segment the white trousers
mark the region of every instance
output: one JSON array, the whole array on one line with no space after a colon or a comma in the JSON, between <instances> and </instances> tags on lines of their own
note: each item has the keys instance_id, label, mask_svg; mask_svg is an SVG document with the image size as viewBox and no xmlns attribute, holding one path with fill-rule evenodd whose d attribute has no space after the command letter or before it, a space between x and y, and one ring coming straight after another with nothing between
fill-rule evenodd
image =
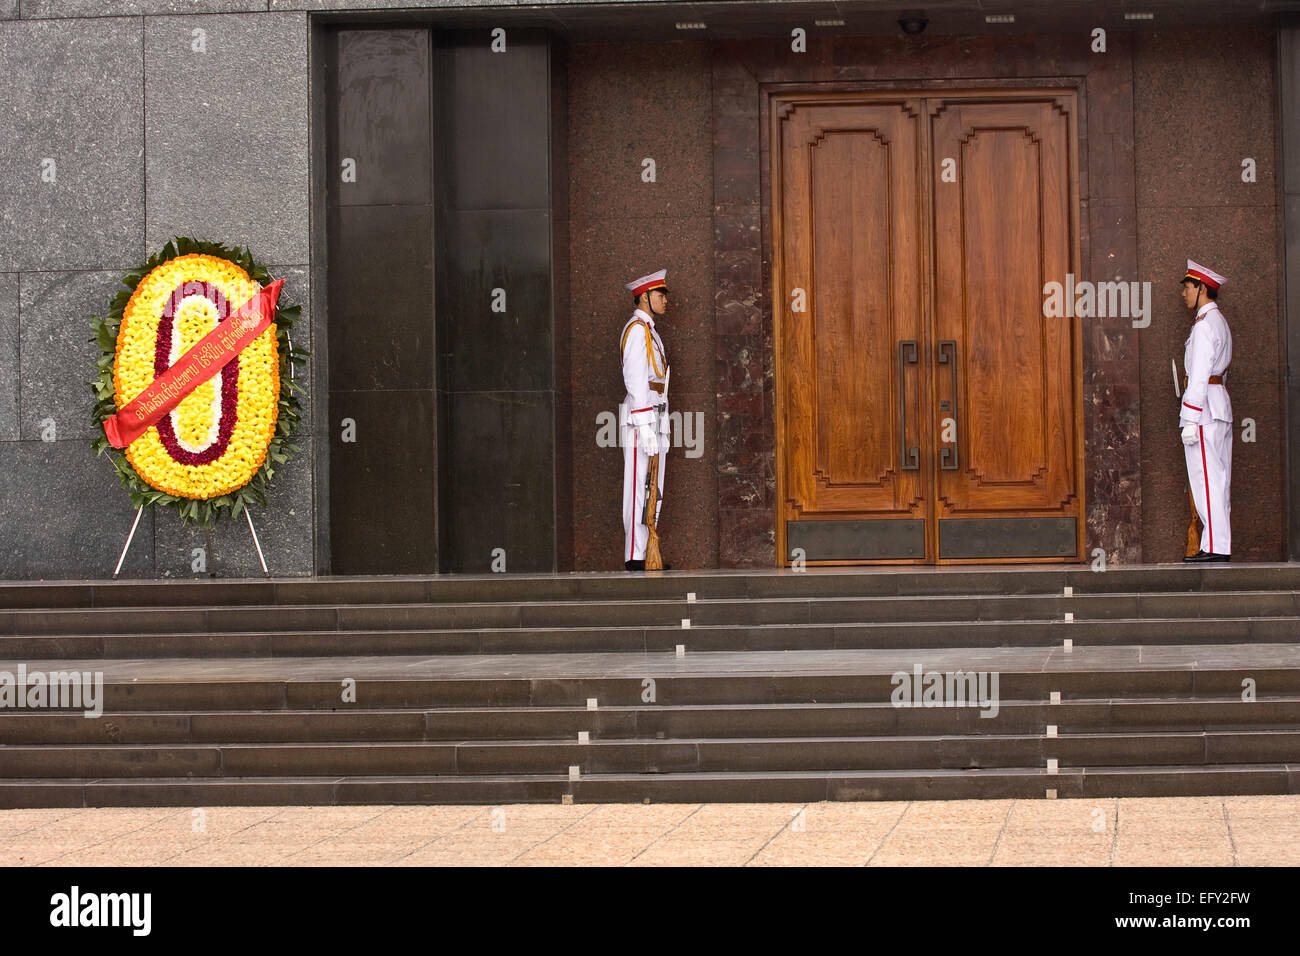
<instances>
[{"instance_id":1,"label":"white trousers","mask_svg":"<svg viewBox=\"0 0 1300 956\"><path fill-rule=\"evenodd\" d=\"M1203 529L1199 549L1208 553L1231 554L1232 548L1230 520L1230 488L1233 432L1232 423L1216 420L1209 424L1197 426L1200 440L1197 444L1185 447L1187 471L1192 495Z\"/></svg>"},{"instance_id":2,"label":"white trousers","mask_svg":"<svg viewBox=\"0 0 1300 956\"><path fill-rule=\"evenodd\" d=\"M623 560L644 560L649 536L648 527L641 521L644 504L646 474L649 460L637 443L637 428L628 426L622 429L624 460L623 493L623 522L625 533ZM661 434L657 486L659 495L655 516L657 528L661 509L666 461L667 442Z\"/></svg>"}]
</instances>

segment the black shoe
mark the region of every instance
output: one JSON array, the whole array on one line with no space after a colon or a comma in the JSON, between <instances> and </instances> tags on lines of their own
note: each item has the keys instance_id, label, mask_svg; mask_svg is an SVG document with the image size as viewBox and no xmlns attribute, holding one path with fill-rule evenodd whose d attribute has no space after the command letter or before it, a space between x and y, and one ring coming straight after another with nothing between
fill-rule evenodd
<instances>
[{"instance_id":1,"label":"black shoe","mask_svg":"<svg viewBox=\"0 0 1300 956\"><path fill-rule=\"evenodd\" d=\"M1230 554L1209 553L1202 551L1198 551L1196 555L1183 557L1185 562L1194 562L1198 563L1215 562L1229 562L1231 558Z\"/></svg>"},{"instance_id":2,"label":"black shoe","mask_svg":"<svg viewBox=\"0 0 1300 956\"><path fill-rule=\"evenodd\" d=\"M630 572L637 571L645 571L645 562L642 558L638 560L628 560L625 564L626 570Z\"/></svg>"}]
</instances>

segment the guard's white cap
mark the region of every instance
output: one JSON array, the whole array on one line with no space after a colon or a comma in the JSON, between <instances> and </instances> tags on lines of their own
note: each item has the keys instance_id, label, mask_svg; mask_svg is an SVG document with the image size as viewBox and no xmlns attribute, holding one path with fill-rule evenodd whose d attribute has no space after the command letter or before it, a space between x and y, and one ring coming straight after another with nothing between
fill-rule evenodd
<instances>
[{"instance_id":1,"label":"guard's white cap","mask_svg":"<svg viewBox=\"0 0 1300 956\"><path fill-rule=\"evenodd\" d=\"M1187 272L1184 278L1197 280L1216 290L1229 280L1212 270L1189 259L1187 259Z\"/></svg>"},{"instance_id":2,"label":"guard's white cap","mask_svg":"<svg viewBox=\"0 0 1300 956\"><path fill-rule=\"evenodd\" d=\"M663 269L651 274L638 278L624 286L635 296L653 289L661 289L667 294L666 278L667 270Z\"/></svg>"}]
</instances>

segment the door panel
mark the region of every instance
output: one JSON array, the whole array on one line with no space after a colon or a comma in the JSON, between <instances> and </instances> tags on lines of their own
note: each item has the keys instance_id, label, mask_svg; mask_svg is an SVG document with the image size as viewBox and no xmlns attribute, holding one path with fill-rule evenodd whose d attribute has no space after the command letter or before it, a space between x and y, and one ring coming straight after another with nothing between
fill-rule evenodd
<instances>
[{"instance_id":1,"label":"door panel","mask_svg":"<svg viewBox=\"0 0 1300 956\"><path fill-rule=\"evenodd\" d=\"M805 518L857 515L917 517L923 507L921 471L915 455L904 459L900 439L899 340L916 340L922 331L918 259L921 251L916 152L920 122L916 112L897 102L796 107L783 118L784 174L794 186L784 196L784 258L788 265L783 299L792 306L781 339L784 359L795 373L785 376L783 400L790 467L786 492L791 512ZM910 371L912 423L920 422L916 387L917 359L911 355Z\"/></svg>"},{"instance_id":2,"label":"door panel","mask_svg":"<svg viewBox=\"0 0 1300 956\"><path fill-rule=\"evenodd\" d=\"M1043 318L1044 282L1061 280L1072 268L1070 192L1063 174L1069 165L1067 121L1053 102L972 104L941 102L931 120L935 156L956 158L957 183L934 182L935 262L935 336L956 343L958 467L940 469L936 476L940 518L1041 510L1073 515L1075 479L1074 331L1072 321ZM941 389L951 390L951 382L940 377Z\"/></svg>"},{"instance_id":3,"label":"door panel","mask_svg":"<svg viewBox=\"0 0 1300 956\"><path fill-rule=\"evenodd\" d=\"M1043 285L1076 270L1072 93L1001 96L862 94L793 94L773 98L773 171L778 419L778 549L787 564L794 546L811 562L1076 559L1081 545L1077 320L1043 318Z\"/></svg>"}]
</instances>

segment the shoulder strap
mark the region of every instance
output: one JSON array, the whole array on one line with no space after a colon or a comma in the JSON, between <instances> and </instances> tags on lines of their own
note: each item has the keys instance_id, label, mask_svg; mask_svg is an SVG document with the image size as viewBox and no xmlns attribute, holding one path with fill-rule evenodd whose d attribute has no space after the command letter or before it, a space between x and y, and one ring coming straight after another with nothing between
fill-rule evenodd
<instances>
[{"instance_id":1,"label":"shoulder strap","mask_svg":"<svg viewBox=\"0 0 1300 956\"><path fill-rule=\"evenodd\" d=\"M624 331L621 342L620 351L625 350L627 337L635 326L645 326L645 321L637 319L629 322Z\"/></svg>"},{"instance_id":2,"label":"shoulder strap","mask_svg":"<svg viewBox=\"0 0 1300 956\"><path fill-rule=\"evenodd\" d=\"M647 369L651 370L658 376L662 377L665 373L659 369L652 345L652 338L648 324L642 320L633 320L627 327L624 332L621 345L621 353L625 349L627 336L635 325L641 325L645 331L645 342L647 361Z\"/></svg>"}]
</instances>

